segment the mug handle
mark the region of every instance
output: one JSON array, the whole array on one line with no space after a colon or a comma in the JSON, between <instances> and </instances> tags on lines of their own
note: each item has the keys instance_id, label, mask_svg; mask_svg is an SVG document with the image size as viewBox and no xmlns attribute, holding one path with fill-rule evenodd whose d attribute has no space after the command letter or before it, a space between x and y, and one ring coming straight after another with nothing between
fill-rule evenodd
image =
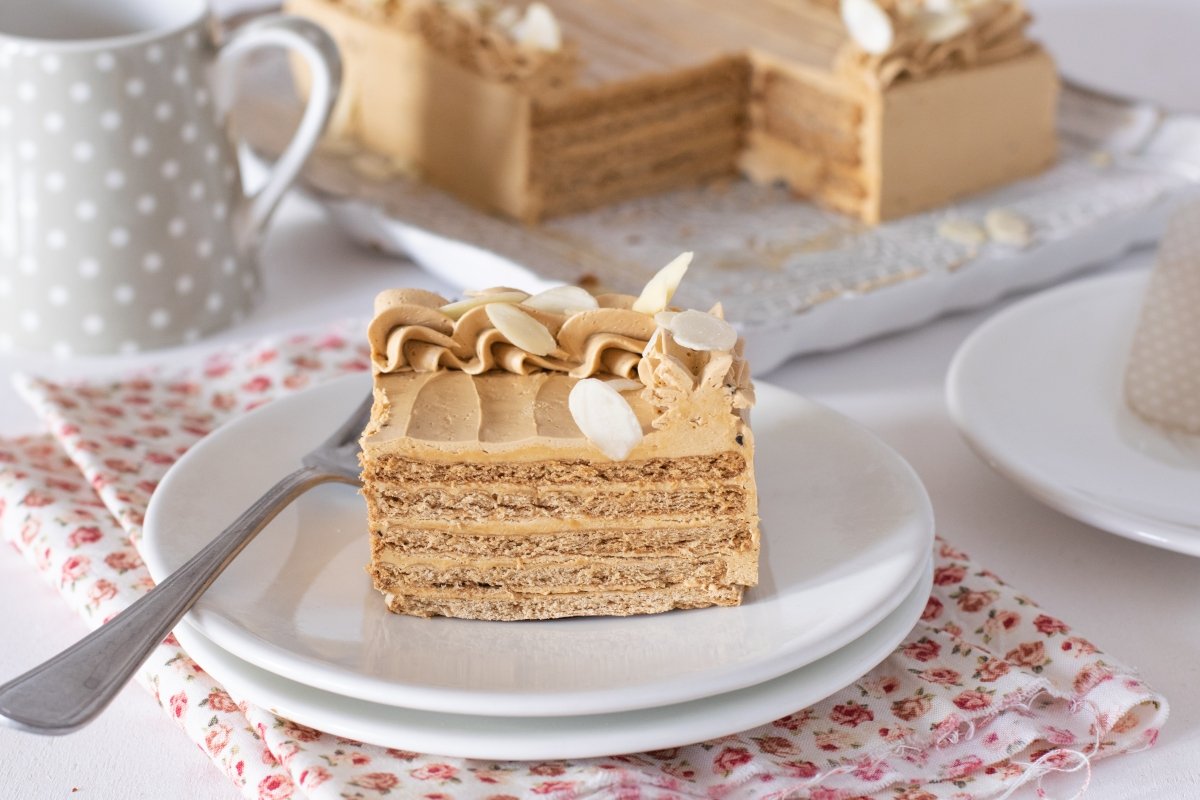
<instances>
[{"instance_id":1,"label":"mug handle","mask_svg":"<svg viewBox=\"0 0 1200 800\"><path fill-rule=\"evenodd\" d=\"M276 161L262 187L252 194L247 194L235 218L236 236L244 249L253 249L260 242L268 222L282 197L295 180L323 134L337 100L342 81L342 63L336 44L324 29L312 22L295 16L269 15L254 20L239 28L220 49L216 71L218 108L223 116L228 111L233 99L232 85L235 63L251 50L275 46L290 49L302 57L310 70L311 82L307 105L293 138Z\"/></svg>"}]
</instances>

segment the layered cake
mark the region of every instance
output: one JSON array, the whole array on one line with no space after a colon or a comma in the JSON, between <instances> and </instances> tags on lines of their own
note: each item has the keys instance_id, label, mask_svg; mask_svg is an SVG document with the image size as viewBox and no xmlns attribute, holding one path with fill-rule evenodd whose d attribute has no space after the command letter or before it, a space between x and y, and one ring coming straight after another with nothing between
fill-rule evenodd
<instances>
[{"instance_id":1,"label":"layered cake","mask_svg":"<svg viewBox=\"0 0 1200 800\"><path fill-rule=\"evenodd\" d=\"M531 222L741 173L761 183L784 182L798 194L872 223L936 207L961 196L1039 172L1056 158L1055 115L1058 82L1053 61L1025 32L1030 19L1020 0L547 0L526 5L495 0L285 0L287 9L325 25L341 46L347 75L332 132L385 155L400 169L485 210Z\"/></svg>"},{"instance_id":2,"label":"layered cake","mask_svg":"<svg viewBox=\"0 0 1200 800\"><path fill-rule=\"evenodd\" d=\"M744 588L757 583L759 536L749 413L754 398L740 340L716 307L708 312L666 310L688 260L686 255L662 270L638 298L563 287L533 296L506 289L487 290L454 303L427 291L399 290L381 293L369 331L374 373L374 408L362 441L362 476L371 533L370 575L393 613L492 620L525 620L587 615L627 615L740 603Z\"/></svg>"}]
</instances>

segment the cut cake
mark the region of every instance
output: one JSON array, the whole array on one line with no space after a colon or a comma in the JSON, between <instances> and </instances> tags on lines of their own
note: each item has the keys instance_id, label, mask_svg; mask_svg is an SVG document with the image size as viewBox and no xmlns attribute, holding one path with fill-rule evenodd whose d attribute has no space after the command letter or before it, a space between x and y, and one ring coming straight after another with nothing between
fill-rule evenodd
<instances>
[{"instance_id":1,"label":"cut cake","mask_svg":"<svg viewBox=\"0 0 1200 800\"><path fill-rule=\"evenodd\" d=\"M532 297L508 290L490 290L458 304L421 290L392 290L379 295L369 334L373 357L375 405L362 439L362 474L371 534L370 576L394 613L493 620L541 619L585 615L625 615L740 603L744 587L757 583L759 541L752 438L747 416L754 397L739 338L719 312L663 312L686 259L664 269L641 296L592 295L570 286Z\"/></svg>"},{"instance_id":2,"label":"cut cake","mask_svg":"<svg viewBox=\"0 0 1200 800\"><path fill-rule=\"evenodd\" d=\"M400 169L488 211L531 222L742 173L760 183L784 181L794 192L871 223L933 208L956 198L1039 172L1055 161L1056 68L1049 56L1025 34L1029 18L1020 0L657 0L548 0L525 7L490 0L286 0L286 9L321 23L340 44L347 75L332 131L385 155Z\"/></svg>"}]
</instances>

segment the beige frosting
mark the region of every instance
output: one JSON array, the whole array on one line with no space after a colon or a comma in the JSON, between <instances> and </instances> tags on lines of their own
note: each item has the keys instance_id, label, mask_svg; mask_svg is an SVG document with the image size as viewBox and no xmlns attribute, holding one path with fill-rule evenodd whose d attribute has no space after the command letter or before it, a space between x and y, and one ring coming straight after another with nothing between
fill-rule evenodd
<instances>
[{"instance_id":1,"label":"beige frosting","mask_svg":"<svg viewBox=\"0 0 1200 800\"><path fill-rule=\"evenodd\" d=\"M435 50L447 56L460 65L482 76L531 89L548 89L569 84L576 70L578 59L570 43L555 52L521 46L504 27L495 22L501 9L496 3L448 3L441 0L334 0L353 13L393 28L418 33Z\"/></svg>"},{"instance_id":2,"label":"beige frosting","mask_svg":"<svg viewBox=\"0 0 1200 800\"><path fill-rule=\"evenodd\" d=\"M424 458L455 458L464 445L475 449L476 457L553 458L560 451L578 450L583 436L568 408L567 395L581 378L626 379L619 389L640 422L645 438L629 458L649 458L665 453L676 456L719 452L750 444L744 415L755 400L740 341L728 351L696 351L681 345L649 315L632 311L633 296L609 294L596 297L601 307L564 316L518 306L552 332L558 349L546 357L533 355L512 344L491 323L485 306L474 307L456 321L441 310L447 299L430 292L408 289L385 291L376 298L376 314L368 329L379 402L385 404L363 441L371 451L419 448Z\"/></svg>"},{"instance_id":3,"label":"beige frosting","mask_svg":"<svg viewBox=\"0 0 1200 800\"><path fill-rule=\"evenodd\" d=\"M603 295L597 298L601 307L567 316L521 307L523 311L545 326L558 343L558 350L546 356L533 355L510 343L489 319L485 306L476 306L456 321L439 309L449 302L436 294L417 290L394 290L381 293L376 301L376 314L368 330L374 368L382 374L406 371L431 372L449 368L475 376L496 369L524 376L537 371L562 372L579 379L605 373L627 378L636 377L640 357L656 328L653 318L629 309L634 298L623 295Z\"/></svg>"},{"instance_id":4,"label":"beige frosting","mask_svg":"<svg viewBox=\"0 0 1200 800\"><path fill-rule=\"evenodd\" d=\"M1031 19L1020 0L994 0L976 4L964 11L970 18L970 23L962 32L943 41L930 41L919 24L917 14L894 3L884 4L895 27L895 42L886 54L876 55L867 54L850 39L838 55L839 68L844 72L865 74L878 87L887 87L900 80L922 80L949 72L963 70L1009 60L1034 51L1037 46L1025 33Z\"/></svg>"}]
</instances>

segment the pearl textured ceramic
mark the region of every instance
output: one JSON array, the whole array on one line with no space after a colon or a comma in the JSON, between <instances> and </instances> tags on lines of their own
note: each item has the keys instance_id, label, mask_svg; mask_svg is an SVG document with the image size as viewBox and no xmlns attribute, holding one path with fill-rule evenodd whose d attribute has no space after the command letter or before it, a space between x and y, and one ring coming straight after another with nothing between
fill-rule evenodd
<instances>
[{"instance_id":1,"label":"pearl textured ceramic","mask_svg":"<svg viewBox=\"0 0 1200 800\"><path fill-rule=\"evenodd\" d=\"M58 354L130 352L189 341L233 323L251 307L258 293L257 253L264 225L320 137L340 84L340 62L330 38L310 22L288 17L262 18L235 33L221 48L214 41L213 22L204 0L126 0L118 4L85 0L5 0L0 5L0 350L18 349ZM243 188L236 147L225 129L237 63L248 51L269 46L286 47L302 57L313 77L311 96L298 128L262 189L249 196Z\"/></svg>"},{"instance_id":2,"label":"pearl textured ceramic","mask_svg":"<svg viewBox=\"0 0 1200 800\"><path fill-rule=\"evenodd\" d=\"M1096 527L1147 544L1200 558L1200 437L1159 429L1136 416L1126 405L1122 388L1135 328L1148 281L1146 272L1133 272L1076 282L1032 297L995 316L969 337L954 358L947 378L947 399L951 416L970 446L994 468L1049 506Z\"/></svg>"},{"instance_id":3,"label":"pearl textured ceramic","mask_svg":"<svg viewBox=\"0 0 1200 800\"><path fill-rule=\"evenodd\" d=\"M834 412L781 389L758 382L754 419L757 447L755 458L763 531L760 583L747 591L742 605L621 618L601 617L510 623L439 618L430 620L390 614L363 569L370 555L365 503L351 486L318 487L277 516L214 584L186 618L206 638L238 658L302 684L379 704L440 712L531 717L609 713L685 702L761 683L821 659L865 634L896 608L920 580L929 557L934 524L927 494L908 464L869 433ZM161 581L293 465L369 392L370 378L356 375L271 404L213 433L188 452L159 483L145 521L142 551L152 575Z\"/></svg>"}]
</instances>

